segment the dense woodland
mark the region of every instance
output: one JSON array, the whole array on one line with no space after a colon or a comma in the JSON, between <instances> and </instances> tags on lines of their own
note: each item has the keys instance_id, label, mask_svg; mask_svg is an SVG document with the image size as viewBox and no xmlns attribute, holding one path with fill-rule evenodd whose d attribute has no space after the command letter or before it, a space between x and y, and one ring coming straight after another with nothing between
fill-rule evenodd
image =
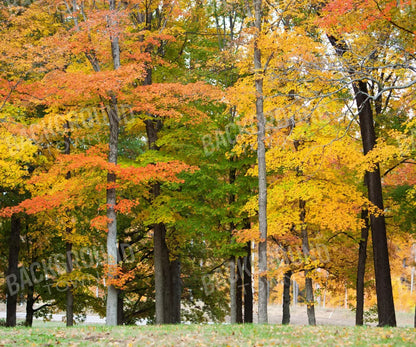
<instances>
[{"instance_id":1,"label":"dense woodland","mask_svg":"<svg viewBox=\"0 0 416 347\"><path fill-rule=\"evenodd\" d=\"M107 324L164 323L223 321L268 323L267 303L283 304L283 324L290 323L290 303L303 301L310 324L315 325L314 305L346 306L356 311L356 324L363 325L365 312L378 311L378 324L396 326L395 310L408 311L415 309L414 287L416 202L416 104L416 6L411 0L279 0L125 0L0 0L0 268L1 300L7 303L7 326L16 326L16 305L26 304L26 325L31 325L34 317L48 317L52 312L66 311L66 325L72 325L93 311L106 317Z\"/></svg>"}]
</instances>

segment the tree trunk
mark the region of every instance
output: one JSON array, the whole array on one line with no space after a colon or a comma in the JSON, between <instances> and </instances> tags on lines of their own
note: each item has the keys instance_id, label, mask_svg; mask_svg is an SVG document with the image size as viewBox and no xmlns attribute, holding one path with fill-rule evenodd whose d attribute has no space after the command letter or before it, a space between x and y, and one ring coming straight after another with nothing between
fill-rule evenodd
<instances>
[{"instance_id":1,"label":"tree trunk","mask_svg":"<svg viewBox=\"0 0 416 347\"><path fill-rule=\"evenodd\" d=\"M164 306L164 276L162 256L163 242L164 241L162 233L163 233L163 229L158 225L154 225L154 261L155 283L155 306L156 324L161 324L165 323L164 313L165 315Z\"/></svg>"},{"instance_id":2,"label":"tree trunk","mask_svg":"<svg viewBox=\"0 0 416 347\"><path fill-rule=\"evenodd\" d=\"M230 289L230 323L234 325L237 321L237 308L236 287L236 275L235 262L235 258L233 255L229 260L229 267L230 275L229 273Z\"/></svg>"},{"instance_id":3,"label":"tree trunk","mask_svg":"<svg viewBox=\"0 0 416 347\"><path fill-rule=\"evenodd\" d=\"M107 177L107 183L109 187L107 190L107 217L109 220L108 224L107 245L107 253L109 269L117 267L117 215L115 210L116 200L116 190L114 186L116 182L116 177L115 173L108 172ZM118 103L117 97L110 91L110 106L108 110L109 128L109 147L108 162L117 165L118 149L119 125ZM118 300L117 289L112 285L108 285L107 290L106 324L110 326L117 326L117 314ZM112 28L116 34L111 34L111 49L114 69L117 70L120 66L120 51L118 35L116 30L117 23L114 19L109 19L108 27L111 32ZM116 11L116 6L115 0L109 0L109 7L110 11Z\"/></svg>"},{"instance_id":4,"label":"tree trunk","mask_svg":"<svg viewBox=\"0 0 416 347\"><path fill-rule=\"evenodd\" d=\"M304 270L305 278L305 285L306 297L307 311L308 321L309 325L316 325L316 322L314 306L314 302L313 285L312 280L309 275L310 270ZM305 208L306 202L300 198L299 205L300 211L300 219L302 223L301 229L302 243L302 249L305 261L308 261L310 257L310 249L309 244L307 227L305 222L306 212Z\"/></svg>"},{"instance_id":5,"label":"tree trunk","mask_svg":"<svg viewBox=\"0 0 416 347\"><path fill-rule=\"evenodd\" d=\"M30 327L32 327L33 322L34 310L33 305L34 307L35 300L33 294L34 296L34 286L29 284L27 292L26 307L26 311L25 326Z\"/></svg>"},{"instance_id":6,"label":"tree trunk","mask_svg":"<svg viewBox=\"0 0 416 347\"><path fill-rule=\"evenodd\" d=\"M171 262L172 290L172 306L171 319L171 323L176 324L181 324L181 303L182 285L180 276L181 270L181 264L179 259L176 259Z\"/></svg>"},{"instance_id":7,"label":"tree trunk","mask_svg":"<svg viewBox=\"0 0 416 347\"><path fill-rule=\"evenodd\" d=\"M370 214L370 221L373 244L374 261L376 286L379 326L396 326L396 321L391 280L389 259L386 230L385 219L383 214L380 215ZM360 128L364 152L366 156L374 147L376 143L376 137L373 118L373 114L368 94L367 83L363 81L359 81L353 85L359 114ZM378 207L380 211L384 211L380 171L378 163L377 163L374 171L366 172L366 182L368 190L368 197L371 203Z\"/></svg>"},{"instance_id":8,"label":"tree trunk","mask_svg":"<svg viewBox=\"0 0 416 347\"><path fill-rule=\"evenodd\" d=\"M66 326L73 326L74 324L74 314L73 309L74 303L73 288L72 284L67 285L66 298ZM68 242L66 242L66 270L69 275L73 270L72 249L72 243Z\"/></svg>"},{"instance_id":9,"label":"tree trunk","mask_svg":"<svg viewBox=\"0 0 416 347\"><path fill-rule=\"evenodd\" d=\"M16 326L16 315L17 301L19 289L19 269L18 269L20 242L21 220L15 213L11 217L11 223L9 243L9 249L8 266L7 275L10 279L7 286L6 323L6 327L12 327Z\"/></svg>"},{"instance_id":10,"label":"tree trunk","mask_svg":"<svg viewBox=\"0 0 416 347\"><path fill-rule=\"evenodd\" d=\"M290 284L292 273L291 269L285 272L284 277L283 295L282 320L282 324L285 325L290 323Z\"/></svg>"},{"instance_id":11,"label":"tree trunk","mask_svg":"<svg viewBox=\"0 0 416 347\"><path fill-rule=\"evenodd\" d=\"M117 325L123 325L124 321L124 294L122 289L117 289ZM124 261L124 254L123 250L121 246L121 242L119 242L118 252L117 263L120 263Z\"/></svg>"},{"instance_id":12,"label":"tree trunk","mask_svg":"<svg viewBox=\"0 0 416 347\"><path fill-rule=\"evenodd\" d=\"M236 283L236 322L239 323L243 323L243 275L243 267L244 257L239 257L237 262Z\"/></svg>"},{"instance_id":13,"label":"tree trunk","mask_svg":"<svg viewBox=\"0 0 416 347\"><path fill-rule=\"evenodd\" d=\"M254 44L254 66L255 70L256 106L257 126L258 130L257 139L258 176L259 186L259 195L258 199L259 209L259 223L260 241L258 247L259 278L258 301L258 322L261 324L268 324L268 315L267 311L268 299L267 261L267 192L266 171L265 148L265 120L263 106L263 79L262 74L261 51L258 45L258 37L261 32L262 22L262 0L254 0L255 20L255 28L257 29L256 38Z\"/></svg>"},{"instance_id":14,"label":"tree trunk","mask_svg":"<svg viewBox=\"0 0 416 347\"><path fill-rule=\"evenodd\" d=\"M357 269L356 295L356 325L363 325L364 321L363 317L364 311L364 282L365 270L367 254L367 247L369 227L368 222L368 210L362 210L361 218L365 223L361 230L361 238L359 244L359 255Z\"/></svg>"},{"instance_id":15,"label":"tree trunk","mask_svg":"<svg viewBox=\"0 0 416 347\"><path fill-rule=\"evenodd\" d=\"M154 226L154 260L155 282L155 296L156 318L156 324L166 324L173 323L173 308L172 306L174 293L173 293L171 264L169 261L169 252L165 241L166 237L166 230L163 223L159 223ZM177 318L178 314L176 311L175 315ZM177 267L175 271L179 271ZM179 308L177 304L175 308Z\"/></svg>"},{"instance_id":16,"label":"tree trunk","mask_svg":"<svg viewBox=\"0 0 416 347\"><path fill-rule=\"evenodd\" d=\"M378 215L370 214L370 222L373 245L374 260L378 314L379 326L396 326L396 322L390 270L385 219L384 215ZM373 149L376 144L376 138L373 114L368 91L367 82L363 81L353 81L353 89L358 111L363 149L365 155ZM369 200L383 212L384 208L380 172L378 163L376 163L374 170L365 174ZM336 38L328 34L328 39L338 55L342 57L349 49L345 41ZM348 73L354 78L355 71L350 67ZM382 99L377 99L379 105Z\"/></svg>"},{"instance_id":17,"label":"tree trunk","mask_svg":"<svg viewBox=\"0 0 416 347\"><path fill-rule=\"evenodd\" d=\"M73 309L74 303L73 288L72 283L67 285L66 298L66 326L73 326L74 322L74 314ZM73 270L72 247L72 243L67 241L66 244L66 271L69 275ZM70 152L70 136L71 136L69 131L70 127L67 120L64 125L64 128L66 132L64 136L64 140L65 148L64 153L69 156ZM73 232L71 227L66 227L66 234L69 235ZM71 172L68 171L66 175L66 179L71 179ZM70 212L67 210L67 215Z\"/></svg>"},{"instance_id":18,"label":"tree trunk","mask_svg":"<svg viewBox=\"0 0 416 347\"><path fill-rule=\"evenodd\" d=\"M123 325L124 323L124 294L122 290L118 289L117 292L117 325Z\"/></svg>"},{"instance_id":19,"label":"tree trunk","mask_svg":"<svg viewBox=\"0 0 416 347\"><path fill-rule=\"evenodd\" d=\"M253 300L252 283L251 248L251 241L248 241L246 246L247 254L244 258L244 279L243 277L244 285L244 323L253 323ZM250 225L247 226L250 227Z\"/></svg>"},{"instance_id":20,"label":"tree trunk","mask_svg":"<svg viewBox=\"0 0 416 347\"><path fill-rule=\"evenodd\" d=\"M116 190L114 186L116 182L116 174L109 172L107 175L107 184L111 187L107 189L107 217L109 220L107 238L107 252L109 269L113 269L117 267L117 217L115 209L116 201ZM114 96L108 113L110 124L110 131L109 152L108 161L113 164L117 164L118 149L119 119L118 120L117 103ZM107 300L106 325L117 325L117 289L112 285L108 285Z\"/></svg>"}]
</instances>

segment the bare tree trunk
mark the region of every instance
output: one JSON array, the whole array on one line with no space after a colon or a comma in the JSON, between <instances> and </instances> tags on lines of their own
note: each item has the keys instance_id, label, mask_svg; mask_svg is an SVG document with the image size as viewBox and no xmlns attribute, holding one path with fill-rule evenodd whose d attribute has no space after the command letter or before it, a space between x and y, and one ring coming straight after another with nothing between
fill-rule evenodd
<instances>
[{"instance_id":1,"label":"bare tree trunk","mask_svg":"<svg viewBox=\"0 0 416 347\"><path fill-rule=\"evenodd\" d=\"M7 273L8 279L7 284L6 323L6 327L12 327L16 326L16 315L17 301L19 289L19 271L18 267L19 259L20 242L21 220L15 213L11 217L11 224L9 242L9 247L8 268Z\"/></svg>"},{"instance_id":2,"label":"bare tree trunk","mask_svg":"<svg viewBox=\"0 0 416 347\"><path fill-rule=\"evenodd\" d=\"M123 325L124 323L124 294L123 290L118 288L117 291L117 325ZM124 252L121 246L121 242L119 242L117 263L120 263L124 261Z\"/></svg>"},{"instance_id":3,"label":"bare tree trunk","mask_svg":"<svg viewBox=\"0 0 416 347\"><path fill-rule=\"evenodd\" d=\"M244 272L243 267L244 257L238 257L237 263L236 282L236 322L239 323L243 323L243 270Z\"/></svg>"},{"instance_id":4,"label":"bare tree trunk","mask_svg":"<svg viewBox=\"0 0 416 347\"><path fill-rule=\"evenodd\" d=\"M109 187L107 190L107 217L109 220L108 224L107 245L107 251L109 269L117 267L117 215L115 210L116 200L116 190L114 186L116 182L116 177L115 173L108 172L107 177L107 183ZM118 150L119 124L119 119L118 104L116 96L110 92L110 106L108 112L108 116L110 129L109 140L109 149L108 162L112 164L117 164ZM117 325L117 315L118 299L117 290L113 285L108 285L107 291L106 324L112 326ZM112 34L111 41L111 49L114 69L117 70L120 66L120 53L119 40L116 28L118 24L113 18L109 23L110 30L114 30L115 34ZM116 11L116 6L115 0L109 0L109 7L110 11Z\"/></svg>"},{"instance_id":5,"label":"bare tree trunk","mask_svg":"<svg viewBox=\"0 0 416 347\"><path fill-rule=\"evenodd\" d=\"M364 280L366 263L367 253L367 247L369 227L368 222L368 210L362 210L361 218L365 223L361 230L361 238L359 244L359 253L357 269L356 295L356 325L363 325L364 321L363 317L364 311Z\"/></svg>"},{"instance_id":6,"label":"bare tree trunk","mask_svg":"<svg viewBox=\"0 0 416 347\"><path fill-rule=\"evenodd\" d=\"M32 285L28 285L26 303L26 311L25 326L30 327L32 327L33 321L34 312L34 308L33 307L35 302L34 295L34 286Z\"/></svg>"},{"instance_id":7,"label":"bare tree trunk","mask_svg":"<svg viewBox=\"0 0 416 347\"><path fill-rule=\"evenodd\" d=\"M73 326L74 322L74 315L73 308L74 304L73 287L71 283L67 285L66 298L66 326ZM72 247L72 243L67 241L66 244L66 271L69 275L73 270ZM64 140L65 148L64 153L69 156L70 152L70 135L69 131L70 127L68 121L63 126L66 132L64 136ZM66 234L70 235L72 231L72 228L66 226ZM71 179L71 172L68 171L66 175L66 179ZM70 211L65 211L68 213Z\"/></svg>"},{"instance_id":8,"label":"bare tree trunk","mask_svg":"<svg viewBox=\"0 0 416 347\"><path fill-rule=\"evenodd\" d=\"M154 261L155 283L155 306L156 324L165 324L164 295L164 291L165 289L164 284L165 280L164 276L163 259L162 261L163 256L164 230L160 225L154 225Z\"/></svg>"},{"instance_id":9,"label":"bare tree trunk","mask_svg":"<svg viewBox=\"0 0 416 347\"><path fill-rule=\"evenodd\" d=\"M124 295L123 290L119 289L117 291L118 296L117 297L117 325L123 325L124 323Z\"/></svg>"},{"instance_id":10,"label":"bare tree trunk","mask_svg":"<svg viewBox=\"0 0 416 347\"><path fill-rule=\"evenodd\" d=\"M292 273L291 269L285 272L284 277L283 295L282 314L282 323L283 325L291 323L290 322L290 284Z\"/></svg>"},{"instance_id":11,"label":"bare tree trunk","mask_svg":"<svg viewBox=\"0 0 416 347\"><path fill-rule=\"evenodd\" d=\"M254 44L254 65L256 77L255 76L257 128L258 126L257 143L259 194L258 200L259 206L259 223L260 241L258 246L259 268L258 310L258 322L261 324L268 324L268 315L267 311L268 299L267 261L267 192L266 171L265 148L265 120L263 106L263 84L261 54L261 50L258 45L258 38L262 29L262 0L254 0L255 22L255 28L257 29L256 38Z\"/></svg>"},{"instance_id":12,"label":"bare tree trunk","mask_svg":"<svg viewBox=\"0 0 416 347\"><path fill-rule=\"evenodd\" d=\"M229 260L229 267L230 275L229 273L230 289L230 323L234 325L237 321L237 309L236 288L236 273L235 262L235 258L233 255Z\"/></svg>"},{"instance_id":13,"label":"bare tree trunk","mask_svg":"<svg viewBox=\"0 0 416 347\"><path fill-rule=\"evenodd\" d=\"M73 309L74 303L73 288L72 284L67 285L66 296L66 326L73 326L74 324L74 314ZM66 270L69 275L73 270L72 251L72 243L68 242L66 242Z\"/></svg>"},{"instance_id":14,"label":"bare tree trunk","mask_svg":"<svg viewBox=\"0 0 416 347\"><path fill-rule=\"evenodd\" d=\"M248 241L246 246L247 254L244 258L244 279L243 277L244 285L244 323L253 323L253 302L252 281L252 277L251 254L251 241ZM247 226L250 227L250 225Z\"/></svg>"},{"instance_id":15,"label":"bare tree trunk","mask_svg":"<svg viewBox=\"0 0 416 347\"><path fill-rule=\"evenodd\" d=\"M173 308L174 296L172 278L172 272L168 249L165 241L166 237L166 231L164 223L159 223L154 226L154 260L155 278L156 324L167 324L174 323L173 316L178 316L177 311L174 315ZM177 304L175 308L179 308Z\"/></svg>"},{"instance_id":16,"label":"bare tree trunk","mask_svg":"<svg viewBox=\"0 0 416 347\"><path fill-rule=\"evenodd\" d=\"M306 298L308 321L309 325L316 325L316 322L314 306L314 302L313 285L312 280L309 276L309 270L304 270L305 278L305 284ZM306 212L305 208L306 202L300 198L299 205L301 213L300 217L302 224L301 237L302 235L302 249L305 261L310 258L310 249L309 244L307 227L305 222Z\"/></svg>"}]
</instances>

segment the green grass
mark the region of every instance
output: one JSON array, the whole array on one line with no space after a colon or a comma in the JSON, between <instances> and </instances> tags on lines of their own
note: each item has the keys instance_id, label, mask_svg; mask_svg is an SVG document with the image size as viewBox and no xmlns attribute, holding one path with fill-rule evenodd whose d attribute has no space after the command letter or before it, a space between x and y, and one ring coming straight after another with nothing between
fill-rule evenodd
<instances>
[{"instance_id":1,"label":"green grass","mask_svg":"<svg viewBox=\"0 0 416 347\"><path fill-rule=\"evenodd\" d=\"M331 326L319 326L315 327L303 326L257 325L191 325L107 327L102 326L79 326L71 328L60 327L8 328L0 328L0 346L133 346L273 346L373 346L377 345L390 346L416 346L416 329L412 328L343 327Z\"/></svg>"}]
</instances>

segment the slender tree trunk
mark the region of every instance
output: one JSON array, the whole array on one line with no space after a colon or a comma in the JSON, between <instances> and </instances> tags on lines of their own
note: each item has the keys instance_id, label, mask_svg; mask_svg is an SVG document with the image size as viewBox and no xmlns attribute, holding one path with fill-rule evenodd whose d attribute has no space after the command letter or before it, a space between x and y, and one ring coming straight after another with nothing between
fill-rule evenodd
<instances>
[{"instance_id":1,"label":"slender tree trunk","mask_svg":"<svg viewBox=\"0 0 416 347\"><path fill-rule=\"evenodd\" d=\"M163 229L162 238L162 262L164 278L163 287L163 291L164 299L163 303L164 315L164 324L171 324L172 322L173 309L172 304L173 295L171 266L169 258L169 251L166 242L166 228L164 224L162 224Z\"/></svg>"},{"instance_id":2,"label":"slender tree trunk","mask_svg":"<svg viewBox=\"0 0 416 347\"><path fill-rule=\"evenodd\" d=\"M290 284L292 273L291 269L285 272L284 277L283 295L282 320L282 324L285 325L290 323Z\"/></svg>"},{"instance_id":3,"label":"slender tree trunk","mask_svg":"<svg viewBox=\"0 0 416 347\"><path fill-rule=\"evenodd\" d=\"M378 215L370 214L370 222L373 245L376 288L379 326L396 326L396 321L392 289L385 219L384 214ZM368 91L367 82L363 81L354 81L353 86L354 94L359 116L360 129L364 153L365 156L373 149L376 144L376 136L372 109ZM366 182L369 200L382 211L384 210L380 172L378 163L376 163L374 170L366 173ZM332 36L328 35L329 40L338 55L342 57L349 49L345 41L336 38ZM350 67L348 73L354 78L355 71ZM377 99L377 103L380 104L381 99Z\"/></svg>"},{"instance_id":4,"label":"slender tree trunk","mask_svg":"<svg viewBox=\"0 0 416 347\"><path fill-rule=\"evenodd\" d=\"M266 171L265 148L265 120L263 106L263 77L262 73L261 50L258 45L258 36L260 35L262 26L262 0L254 0L255 22L255 28L257 29L256 38L254 44L254 65L256 77L255 76L256 99L256 111L258 132L257 137L258 176L259 184L259 195L258 199L259 207L259 223L260 241L258 247L259 278L258 301L258 322L261 324L268 324L268 314L267 310L268 300L267 260L267 192Z\"/></svg>"},{"instance_id":5,"label":"slender tree trunk","mask_svg":"<svg viewBox=\"0 0 416 347\"><path fill-rule=\"evenodd\" d=\"M117 325L123 325L124 323L124 294L123 290L118 288L117 291ZM120 263L124 261L124 254L123 250L121 246L121 242L119 242L117 263Z\"/></svg>"},{"instance_id":6,"label":"slender tree trunk","mask_svg":"<svg viewBox=\"0 0 416 347\"><path fill-rule=\"evenodd\" d=\"M114 186L116 182L116 177L115 173L108 172L107 177L107 183L109 187L107 190L107 217L109 220L108 224L107 243L107 248L108 264L110 269L117 267L117 215L115 210L116 200L116 190ZM109 128L110 132L109 137L109 147L108 162L117 165L118 149L119 125L119 117L117 97L110 91L110 106L108 110ZM117 325L117 316L118 298L117 289L112 285L108 285L107 291L106 324L112 326ZM117 30L118 23L114 19L110 19L109 24L110 30L114 30L115 34L111 34L111 49L114 69L117 70L120 66L120 53L119 40ZM110 11L116 11L116 4L115 0L109 0L109 7Z\"/></svg>"},{"instance_id":7,"label":"slender tree trunk","mask_svg":"<svg viewBox=\"0 0 416 347\"><path fill-rule=\"evenodd\" d=\"M314 306L314 300L313 285L311 277L309 275L310 270L304 270L305 278L305 284L306 298L308 321L309 325L316 325L316 322ZM305 261L309 260L310 254L310 249L309 244L307 227L305 222L306 212L305 208L306 202L300 198L299 205L301 213L300 217L302 224L301 237L302 235L302 249Z\"/></svg>"},{"instance_id":8,"label":"slender tree trunk","mask_svg":"<svg viewBox=\"0 0 416 347\"><path fill-rule=\"evenodd\" d=\"M114 187L116 180L116 174L109 172L107 175L107 184L111 187L107 189L107 217L109 220L107 238L107 246L108 264L110 269L117 268L117 217L115 209L116 201L116 190ZM108 161L113 164L117 164L118 148L119 121L118 116L116 99L112 96L112 102L108 114L110 122L110 130L109 153ZM117 290L113 285L109 285L107 295L107 310L106 314L107 318L106 323L108 325L117 325Z\"/></svg>"},{"instance_id":9,"label":"slender tree trunk","mask_svg":"<svg viewBox=\"0 0 416 347\"><path fill-rule=\"evenodd\" d=\"M229 260L229 267L230 275L229 273L230 289L230 323L234 325L237 321L237 308L236 287L236 273L235 262L235 258L233 255Z\"/></svg>"},{"instance_id":10,"label":"slender tree trunk","mask_svg":"<svg viewBox=\"0 0 416 347\"><path fill-rule=\"evenodd\" d=\"M74 304L73 287L71 282L67 287L66 296L66 326L73 326L74 322L74 315L73 308ZM69 275L73 270L72 247L73 246L71 242L67 241L66 244L66 271ZM69 130L70 128L68 120L64 125L64 128L66 132L64 136L64 141L65 147L64 154L69 155L71 151L70 148L70 134ZM72 227L66 227L66 234L69 236L72 232ZM71 172L68 171L66 175L66 179L71 179ZM68 213L70 211L65 211Z\"/></svg>"},{"instance_id":11,"label":"slender tree trunk","mask_svg":"<svg viewBox=\"0 0 416 347\"><path fill-rule=\"evenodd\" d=\"M239 323L243 323L243 277L244 277L243 273L244 269L243 268L244 257L239 257L237 263L237 268L236 277L237 275L236 284L236 322Z\"/></svg>"},{"instance_id":12,"label":"slender tree trunk","mask_svg":"<svg viewBox=\"0 0 416 347\"><path fill-rule=\"evenodd\" d=\"M11 217L11 223L9 243L9 249L8 266L7 275L10 279L7 286L6 323L6 327L12 327L16 326L16 315L17 301L19 289L18 287L20 282L19 279L19 271L18 266L19 258L20 242L21 220L15 213Z\"/></svg>"},{"instance_id":13,"label":"slender tree trunk","mask_svg":"<svg viewBox=\"0 0 416 347\"><path fill-rule=\"evenodd\" d=\"M244 258L244 279L243 277L244 285L244 323L253 323L253 302L252 281L252 277L251 254L251 241L248 241L246 246L247 254ZM250 227L250 225L247 226Z\"/></svg>"},{"instance_id":14,"label":"slender tree trunk","mask_svg":"<svg viewBox=\"0 0 416 347\"><path fill-rule=\"evenodd\" d=\"M33 307L35 302L34 295L34 287L33 285L29 285L27 290L26 307L26 311L25 326L30 327L32 327L33 321L34 312L34 308Z\"/></svg>"},{"instance_id":15,"label":"slender tree trunk","mask_svg":"<svg viewBox=\"0 0 416 347\"><path fill-rule=\"evenodd\" d=\"M356 325L363 325L364 321L363 317L364 311L364 280L366 263L367 255L367 247L369 227L368 222L368 210L362 210L361 218L365 224L361 230L361 238L359 244L359 253L357 271L356 294Z\"/></svg>"},{"instance_id":16,"label":"slender tree trunk","mask_svg":"<svg viewBox=\"0 0 416 347\"><path fill-rule=\"evenodd\" d=\"M67 285L66 296L66 326L73 326L74 324L74 313L73 309L74 303L73 288L72 284ZM73 270L72 249L72 243L68 242L66 242L66 271L69 275Z\"/></svg>"},{"instance_id":17,"label":"slender tree trunk","mask_svg":"<svg viewBox=\"0 0 416 347\"><path fill-rule=\"evenodd\" d=\"M124 294L123 290L118 289L117 292L117 325L123 325L124 323Z\"/></svg>"}]
</instances>

